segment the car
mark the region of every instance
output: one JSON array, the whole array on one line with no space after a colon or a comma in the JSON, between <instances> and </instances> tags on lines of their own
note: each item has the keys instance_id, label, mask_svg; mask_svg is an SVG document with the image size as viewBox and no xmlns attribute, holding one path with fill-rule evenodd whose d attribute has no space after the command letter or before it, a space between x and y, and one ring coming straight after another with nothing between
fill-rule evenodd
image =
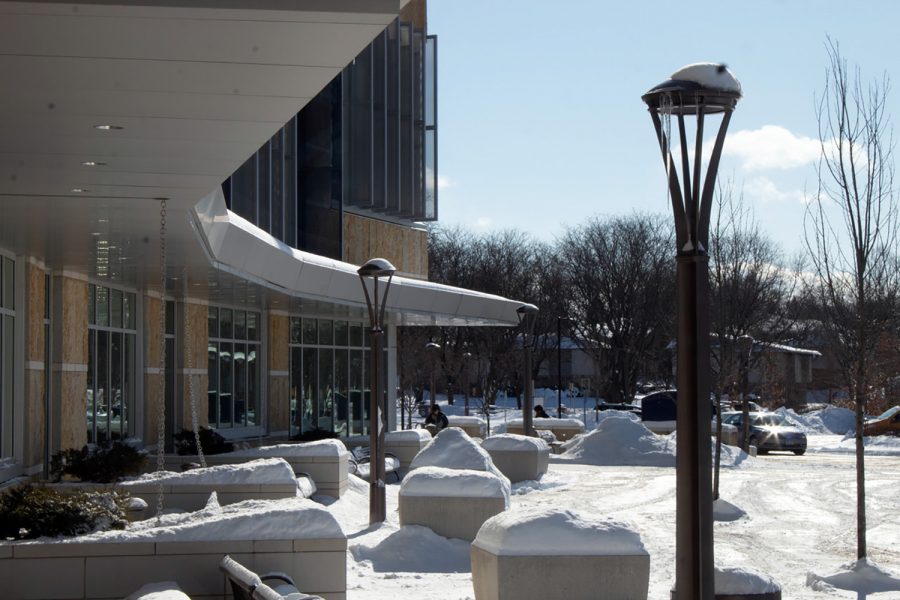
<instances>
[{"instance_id":1,"label":"car","mask_svg":"<svg viewBox=\"0 0 900 600\"><path fill-rule=\"evenodd\" d=\"M889 409L877 417L865 421L863 429L864 436L885 435L900 435L900 404Z\"/></svg>"},{"instance_id":2,"label":"car","mask_svg":"<svg viewBox=\"0 0 900 600\"><path fill-rule=\"evenodd\" d=\"M639 416L641 415L642 411L641 407L626 403L608 403L600 400L595 407L595 411L615 410L634 413Z\"/></svg>"},{"instance_id":3,"label":"car","mask_svg":"<svg viewBox=\"0 0 900 600\"><path fill-rule=\"evenodd\" d=\"M797 455L803 455L807 448L807 437L803 432L789 424L781 414L773 413L750 412L749 416L750 422L749 445L757 447L757 454L764 454L770 451L790 451ZM743 434L743 412L732 412L723 414L723 423L737 427L739 440Z\"/></svg>"}]
</instances>

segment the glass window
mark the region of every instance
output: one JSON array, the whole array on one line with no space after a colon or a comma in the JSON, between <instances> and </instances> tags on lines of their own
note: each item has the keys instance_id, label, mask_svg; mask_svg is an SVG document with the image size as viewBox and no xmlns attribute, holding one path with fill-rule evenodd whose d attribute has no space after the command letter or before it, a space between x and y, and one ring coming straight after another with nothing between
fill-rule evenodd
<instances>
[{"instance_id":1,"label":"glass window","mask_svg":"<svg viewBox=\"0 0 900 600\"><path fill-rule=\"evenodd\" d=\"M234 320L234 335L235 339L247 339L246 317L247 313L245 311L237 310L233 312Z\"/></svg>"},{"instance_id":2,"label":"glass window","mask_svg":"<svg viewBox=\"0 0 900 600\"><path fill-rule=\"evenodd\" d=\"M89 296L88 299L88 321L90 325L96 324L96 302L95 298L96 294L96 286L91 283L88 287Z\"/></svg>"},{"instance_id":3,"label":"glass window","mask_svg":"<svg viewBox=\"0 0 900 600\"><path fill-rule=\"evenodd\" d=\"M271 152L270 156L271 164L271 222L270 233L280 240L284 240L284 127L271 138L270 143Z\"/></svg>"},{"instance_id":4,"label":"glass window","mask_svg":"<svg viewBox=\"0 0 900 600\"><path fill-rule=\"evenodd\" d=\"M303 329L302 344L318 344L317 331L317 323L315 319L303 318Z\"/></svg>"},{"instance_id":5,"label":"glass window","mask_svg":"<svg viewBox=\"0 0 900 600\"><path fill-rule=\"evenodd\" d=\"M218 367L219 363L218 356L218 343L211 340L208 344L208 422L212 425L218 423L218 393L219 389L218 380Z\"/></svg>"},{"instance_id":6,"label":"glass window","mask_svg":"<svg viewBox=\"0 0 900 600\"><path fill-rule=\"evenodd\" d=\"M299 346L295 346L290 349L291 362L290 381L290 436L298 435L301 431L302 383L303 383L302 374L302 350Z\"/></svg>"},{"instance_id":7,"label":"glass window","mask_svg":"<svg viewBox=\"0 0 900 600\"><path fill-rule=\"evenodd\" d=\"M2 307L11 310L15 309L14 293L15 291L15 265L14 261L6 257L2 257L2 285L0 285L2 289Z\"/></svg>"},{"instance_id":8,"label":"glass window","mask_svg":"<svg viewBox=\"0 0 900 600\"><path fill-rule=\"evenodd\" d=\"M120 290L114 289L110 289L110 326L120 328L123 326L123 294Z\"/></svg>"},{"instance_id":9,"label":"glass window","mask_svg":"<svg viewBox=\"0 0 900 600\"><path fill-rule=\"evenodd\" d=\"M260 425L259 411L260 381L259 357L260 353L259 333L260 313L217 307L210 307L209 312L210 327L208 372L209 382L209 426L220 428L234 428ZM213 335L218 324L218 332Z\"/></svg>"},{"instance_id":10,"label":"glass window","mask_svg":"<svg viewBox=\"0 0 900 600\"><path fill-rule=\"evenodd\" d=\"M165 327L165 331L167 335L175 335L176 325L175 305L174 301L166 301L165 320L166 320Z\"/></svg>"},{"instance_id":11,"label":"glass window","mask_svg":"<svg viewBox=\"0 0 900 600\"><path fill-rule=\"evenodd\" d=\"M216 425L221 428L228 428L232 427L232 415L234 383L233 356L233 344L230 342L224 342L220 344L219 361L219 382L218 405L218 421Z\"/></svg>"},{"instance_id":12,"label":"glass window","mask_svg":"<svg viewBox=\"0 0 900 600\"><path fill-rule=\"evenodd\" d=\"M345 321L334 321L334 346L348 346L348 323Z\"/></svg>"},{"instance_id":13,"label":"glass window","mask_svg":"<svg viewBox=\"0 0 900 600\"><path fill-rule=\"evenodd\" d=\"M218 325L218 308L210 306L208 310L208 337L212 338L216 338L219 336Z\"/></svg>"},{"instance_id":14,"label":"glass window","mask_svg":"<svg viewBox=\"0 0 900 600\"><path fill-rule=\"evenodd\" d=\"M270 206L271 185L270 158L270 154L271 142L267 142L257 153L257 171L258 175L257 182L257 202L258 218L257 225L262 229L271 233L271 226L270 219L271 215Z\"/></svg>"},{"instance_id":15,"label":"glass window","mask_svg":"<svg viewBox=\"0 0 900 600\"><path fill-rule=\"evenodd\" d=\"M332 320L320 319L318 322L318 327L319 345L333 345L333 335Z\"/></svg>"},{"instance_id":16,"label":"glass window","mask_svg":"<svg viewBox=\"0 0 900 600\"><path fill-rule=\"evenodd\" d=\"M253 312L247 312L246 317L247 339L257 341L260 339L259 332L259 328L260 314Z\"/></svg>"},{"instance_id":17,"label":"glass window","mask_svg":"<svg viewBox=\"0 0 900 600\"><path fill-rule=\"evenodd\" d=\"M221 308L219 312L220 326L220 332L218 337L231 339L233 336L233 330L232 326L233 310Z\"/></svg>"},{"instance_id":18,"label":"glass window","mask_svg":"<svg viewBox=\"0 0 900 600\"><path fill-rule=\"evenodd\" d=\"M96 324L100 326L109 326L109 288L101 286L96 286L96 294L95 298L96 304Z\"/></svg>"},{"instance_id":19,"label":"glass window","mask_svg":"<svg viewBox=\"0 0 900 600\"><path fill-rule=\"evenodd\" d=\"M351 323L349 327L349 345L352 346L359 347L363 345L363 327L362 323L355 322L357 323Z\"/></svg>"},{"instance_id":20,"label":"glass window","mask_svg":"<svg viewBox=\"0 0 900 600\"><path fill-rule=\"evenodd\" d=\"M290 344L299 344L301 340L301 318L292 317L290 320Z\"/></svg>"},{"instance_id":21,"label":"glass window","mask_svg":"<svg viewBox=\"0 0 900 600\"><path fill-rule=\"evenodd\" d=\"M302 354L302 399L301 432L305 432L316 427L316 422L315 401L318 389L318 350L314 348L304 348Z\"/></svg>"},{"instance_id":22,"label":"glass window","mask_svg":"<svg viewBox=\"0 0 900 600\"><path fill-rule=\"evenodd\" d=\"M134 293L125 293L123 297L123 317L124 327L128 329L135 329L136 297Z\"/></svg>"},{"instance_id":23,"label":"glass window","mask_svg":"<svg viewBox=\"0 0 900 600\"><path fill-rule=\"evenodd\" d=\"M13 420L14 368L14 316L9 312L5 312L0 317L0 458L8 458L13 456L14 450L14 425Z\"/></svg>"}]
</instances>

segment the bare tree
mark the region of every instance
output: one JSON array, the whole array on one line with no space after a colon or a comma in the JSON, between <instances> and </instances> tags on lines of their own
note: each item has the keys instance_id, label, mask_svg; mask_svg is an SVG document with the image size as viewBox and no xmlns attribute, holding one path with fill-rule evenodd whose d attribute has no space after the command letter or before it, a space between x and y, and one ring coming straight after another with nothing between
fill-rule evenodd
<instances>
[{"instance_id":1,"label":"bare tree","mask_svg":"<svg viewBox=\"0 0 900 600\"><path fill-rule=\"evenodd\" d=\"M744 206L742 193L736 197L731 181L716 189L716 216L712 227L710 243L710 259L711 332L714 338L711 358L713 374L712 388L716 398L717 412L721 418L721 397L725 391L739 392L743 399L743 425L742 445L747 451L749 442L749 403L746 399L748 376L768 344L789 342L792 335L797 335L792 299L799 286L800 278L799 258L792 270L785 267L782 252L760 229L751 212ZM717 441L714 465L713 496L718 499L722 429L720 417L717 421Z\"/></svg>"},{"instance_id":2,"label":"bare tree","mask_svg":"<svg viewBox=\"0 0 900 600\"><path fill-rule=\"evenodd\" d=\"M614 402L630 400L634 396L637 380L647 363L658 358L656 354L671 337L674 315L674 276L670 258L671 225L661 218L646 215L590 220L586 225L568 231L560 243L559 260L564 273L569 306L568 312L572 316L576 342L606 376L605 389L601 391L606 399Z\"/></svg>"},{"instance_id":3,"label":"bare tree","mask_svg":"<svg viewBox=\"0 0 900 600\"><path fill-rule=\"evenodd\" d=\"M896 247L898 231L897 205L894 187L893 144L886 104L890 84L887 75L865 86L858 68L850 72L836 42L829 39L826 46L829 61L826 73L826 85L817 107L821 156L818 166L818 191L805 220L807 246L817 279L815 288L826 317L834 350L856 413L857 558L867 556L863 427L867 403L872 391L872 367L879 338L888 329L897 294Z\"/></svg>"}]
</instances>

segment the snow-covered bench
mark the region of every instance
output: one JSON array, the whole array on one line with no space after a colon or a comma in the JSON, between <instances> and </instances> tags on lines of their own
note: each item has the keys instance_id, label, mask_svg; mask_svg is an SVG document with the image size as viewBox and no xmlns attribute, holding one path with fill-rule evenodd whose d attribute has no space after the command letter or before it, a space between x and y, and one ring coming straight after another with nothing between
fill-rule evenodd
<instances>
[{"instance_id":1,"label":"snow-covered bench","mask_svg":"<svg viewBox=\"0 0 900 600\"><path fill-rule=\"evenodd\" d=\"M284 600L288 598L292 600L322 600L320 596L315 596L303 593L298 590L292 578L286 574L278 572L269 573L261 576L248 569L226 554L220 563L219 567L228 581L234 600ZM266 581L280 582L274 588L269 586Z\"/></svg>"},{"instance_id":2,"label":"snow-covered bench","mask_svg":"<svg viewBox=\"0 0 900 600\"><path fill-rule=\"evenodd\" d=\"M584 433L585 428L584 424L581 420L572 418L535 418L533 421L533 426L535 430L547 430L552 432L558 441L563 441L569 440L579 434ZM507 425L507 432L519 435L525 435L523 419L511 419Z\"/></svg>"},{"instance_id":3,"label":"snow-covered bench","mask_svg":"<svg viewBox=\"0 0 900 600\"><path fill-rule=\"evenodd\" d=\"M471 546L472 579L476 598L480 600L517 600L527 598L565 598L569 600L592 600L599 597L623 600L645 600L648 594L650 558L638 534L620 523L562 509L539 506L501 513L485 522Z\"/></svg>"},{"instance_id":4,"label":"snow-covered bench","mask_svg":"<svg viewBox=\"0 0 900 600\"><path fill-rule=\"evenodd\" d=\"M500 434L485 439L482 443L482 447L488 452L494 464L512 483L529 480L537 480L548 470L550 450L549 445L543 440L522 435L508 434Z\"/></svg>"},{"instance_id":5,"label":"snow-covered bench","mask_svg":"<svg viewBox=\"0 0 900 600\"><path fill-rule=\"evenodd\" d=\"M146 584L130 595L124 600L192 600L180 588L176 582L169 581Z\"/></svg>"}]
</instances>

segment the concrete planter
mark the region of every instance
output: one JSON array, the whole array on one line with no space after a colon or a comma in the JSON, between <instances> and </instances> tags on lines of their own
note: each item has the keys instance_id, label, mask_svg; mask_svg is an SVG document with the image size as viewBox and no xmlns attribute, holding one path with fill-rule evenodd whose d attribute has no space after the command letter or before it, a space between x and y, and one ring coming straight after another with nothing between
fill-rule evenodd
<instances>
[{"instance_id":1,"label":"concrete planter","mask_svg":"<svg viewBox=\"0 0 900 600\"><path fill-rule=\"evenodd\" d=\"M548 430L552 432L558 441L566 441L585 431L584 423L577 419L534 418L533 421L533 427L537 430ZM524 435L524 427L522 419L513 419L508 422L507 429L508 433L519 435Z\"/></svg>"},{"instance_id":2,"label":"concrete planter","mask_svg":"<svg viewBox=\"0 0 900 600\"><path fill-rule=\"evenodd\" d=\"M482 442L482 447L488 452L495 466L514 483L522 481L539 479L548 470L550 449L549 445L541 439L509 434L490 437Z\"/></svg>"},{"instance_id":3,"label":"concrete planter","mask_svg":"<svg viewBox=\"0 0 900 600\"><path fill-rule=\"evenodd\" d=\"M486 429L486 422L481 417L473 416L460 416L452 415L448 417L449 427L457 427L463 430L471 437L484 438Z\"/></svg>"},{"instance_id":4,"label":"concrete planter","mask_svg":"<svg viewBox=\"0 0 900 600\"><path fill-rule=\"evenodd\" d=\"M404 430L388 432L385 436L385 451L396 456L400 461L400 469L404 471L409 468L410 464L418 453L432 440L431 434L426 429L412 429L410 430Z\"/></svg>"}]
</instances>

